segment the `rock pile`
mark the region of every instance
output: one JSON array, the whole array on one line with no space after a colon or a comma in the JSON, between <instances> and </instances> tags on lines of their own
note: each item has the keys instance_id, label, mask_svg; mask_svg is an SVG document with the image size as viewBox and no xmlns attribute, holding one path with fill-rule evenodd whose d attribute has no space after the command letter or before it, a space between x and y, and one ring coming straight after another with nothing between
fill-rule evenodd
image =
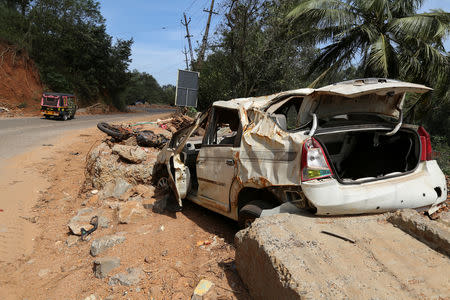
<instances>
[{"instance_id":1,"label":"rock pile","mask_svg":"<svg viewBox=\"0 0 450 300\"><path fill-rule=\"evenodd\" d=\"M134 185L141 184L149 184L153 170L153 166L156 160L156 150L144 148L137 146L120 145L103 142L89 153L87 159L87 164L86 169L87 173L85 187L92 188L101 190L109 184L113 183L120 179Z\"/></svg>"},{"instance_id":2,"label":"rock pile","mask_svg":"<svg viewBox=\"0 0 450 300\"><path fill-rule=\"evenodd\" d=\"M154 196L154 187L150 185L155 161L158 150L154 148L141 147L137 145L136 136L131 137L117 144L113 139L104 141L90 151L87 157L86 166L86 177L84 188L85 201L81 204L85 207L78 210L68 223L69 236L66 242L66 247L73 247L83 242L90 241L90 255L95 258L93 265L94 276L101 279L109 277L108 281L109 285L122 285L129 286L138 284L143 274L141 268L128 268L125 273L109 274L121 265L120 257L100 257L108 253L110 249L126 242L126 232L122 232L110 234L102 234L101 229L111 228L120 224L127 224L139 222L150 214L148 209L152 209L155 201ZM96 231L93 238L91 242L91 233Z\"/></svg>"}]
</instances>

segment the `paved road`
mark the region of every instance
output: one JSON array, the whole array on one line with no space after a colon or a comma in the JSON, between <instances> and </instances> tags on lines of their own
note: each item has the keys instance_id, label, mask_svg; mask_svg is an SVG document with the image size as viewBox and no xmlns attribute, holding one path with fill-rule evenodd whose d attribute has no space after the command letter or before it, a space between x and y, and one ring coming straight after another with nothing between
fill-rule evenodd
<instances>
[{"instance_id":1,"label":"paved road","mask_svg":"<svg viewBox=\"0 0 450 300\"><path fill-rule=\"evenodd\" d=\"M41 145L54 138L66 131L83 129L95 126L99 122L103 121L112 122L149 115L169 112L173 110L167 109L153 109L152 111L146 112L140 112L125 114L103 115L76 116L75 119L66 121L47 119L36 117L8 119L0 119L0 162L4 160L25 152L36 146Z\"/></svg>"}]
</instances>

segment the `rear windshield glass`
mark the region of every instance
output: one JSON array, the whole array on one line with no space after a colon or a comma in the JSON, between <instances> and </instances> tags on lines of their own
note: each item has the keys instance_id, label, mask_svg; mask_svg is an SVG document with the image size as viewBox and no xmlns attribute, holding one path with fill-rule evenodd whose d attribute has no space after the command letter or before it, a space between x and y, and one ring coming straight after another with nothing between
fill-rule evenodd
<instances>
[{"instance_id":1,"label":"rear windshield glass","mask_svg":"<svg viewBox=\"0 0 450 300\"><path fill-rule=\"evenodd\" d=\"M59 97L55 97L45 96L43 98L43 105L54 106L58 106L58 101Z\"/></svg>"}]
</instances>

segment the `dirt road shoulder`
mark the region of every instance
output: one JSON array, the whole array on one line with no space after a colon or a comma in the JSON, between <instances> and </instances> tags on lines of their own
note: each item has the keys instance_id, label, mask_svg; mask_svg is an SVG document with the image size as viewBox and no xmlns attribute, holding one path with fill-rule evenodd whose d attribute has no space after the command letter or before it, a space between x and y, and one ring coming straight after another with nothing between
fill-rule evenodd
<instances>
[{"instance_id":1,"label":"dirt road shoulder","mask_svg":"<svg viewBox=\"0 0 450 300\"><path fill-rule=\"evenodd\" d=\"M15 214L7 214L16 230L1 241L6 253L0 264L0 299L83 299L91 294L104 298L111 295L120 296L126 295L133 299L148 299L150 294L159 298L188 298L199 281L204 278L214 281L218 297L246 299L248 295L234 267L234 249L232 243L236 228L234 222L191 204L187 204L181 212L166 214L147 213L147 219L131 224L118 224L114 210L103 207L98 203L91 203L92 199L80 192L84 179L86 156L92 147L101 142L106 136L96 128L72 132L48 146L40 146L28 153L10 160L6 167L17 174L9 173L1 177L1 184L9 189L8 195L14 195ZM139 284L129 287L121 285L110 285L109 278L101 279L95 278L92 269L95 258L89 254L92 241L104 236L126 232L126 241L99 256L120 257L120 265L113 274L126 273L128 268L139 268L144 274ZM80 209L91 207L110 211L108 228L100 228L91 235L91 240L70 242L67 223ZM23 199L19 206L17 199ZM16 234L17 239L11 239Z\"/></svg>"}]
</instances>

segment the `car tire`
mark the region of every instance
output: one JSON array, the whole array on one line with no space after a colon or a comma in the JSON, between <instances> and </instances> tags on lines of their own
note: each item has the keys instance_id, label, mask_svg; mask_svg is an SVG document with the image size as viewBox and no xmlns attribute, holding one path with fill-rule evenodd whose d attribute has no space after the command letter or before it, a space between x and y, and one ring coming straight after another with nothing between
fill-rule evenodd
<instances>
[{"instance_id":1,"label":"car tire","mask_svg":"<svg viewBox=\"0 0 450 300\"><path fill-rule=\"evenodd\" d=\"M97 128L115 139L119 141L125 140L126 139L130 137L132 135L128 132L124 132L122 131L118 128L109 124L104 122L101 122L97 124Z\"/></svg>"},{"instance_id":2,"label":"car tire","mask_svg":"<svg viewBox=\"0 0 450 300\"><path fill-rule=\"evenodd\" d=\"M152 176L152 182L155 187L156 190L160 191L164 191L170 189L169 178L169 176L166 168L165 165L159 164L154 167L154 170Z\"/></svg>"},{"instance_id":3,"label":"car tire","mask_svg":"<svg viewBox=\"0 0 450 300\"><path fill-rule=\"evenodd\" d=\"M68 115L66 114L65 114L62 116L62 120L65 121L69 120L68 119Z\"/></svg>"},{"instance_id":4,"label":"car tire","mask_svg":"<svg viewBox=\"0 0 450 300\"><path fill-rule=\"evenodd\" d=\"M249 227L257 217L258 219L263 211L261 210L273 208L273 205L267 202L268 201L259 200L255 200L250 202L244 206L239 210L238 223L238 224L241 229Z\"/></svg>"}]
</instances>

